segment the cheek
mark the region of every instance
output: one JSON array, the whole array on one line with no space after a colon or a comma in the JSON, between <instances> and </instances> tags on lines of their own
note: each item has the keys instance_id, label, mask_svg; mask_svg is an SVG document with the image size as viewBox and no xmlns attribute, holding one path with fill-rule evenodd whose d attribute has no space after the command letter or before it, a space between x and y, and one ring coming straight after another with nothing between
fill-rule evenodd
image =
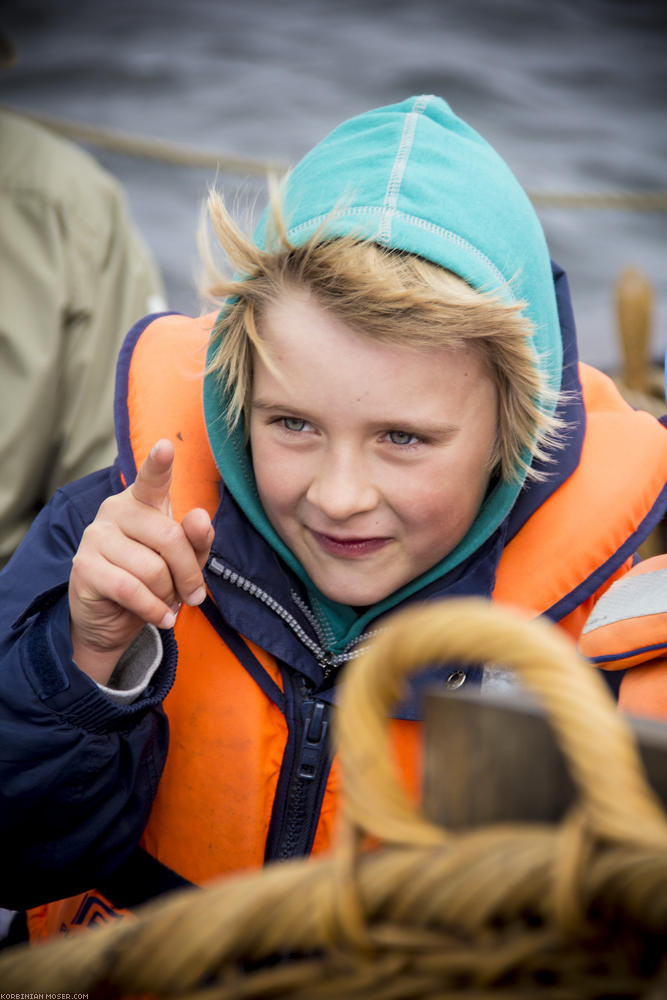
<instances>
[{"instance_id":1,"label":"cheek","mask_svg":"<svg viewBox=\"0 0 667 1000\"><path fill-rule=\"evenodd\" d=\"M412 476L409 481L409 485L396 495L400 498L394 507L405 525L422 535L429 535L435 538L445 536L450 537L466 531L474 519L483 500L489 480L487 469L462 463L453 467L446 465L430 471L428 475Z\"/></svg>"},{"instance_id":2,"label":"cheek","mask_svg":"<svg viewBox=\"0 0 667 1000\"><path fill-rule=\"evenodd\" d=\"M461 497L449 492L431 498L430 502L419 505L415 505L412 523L422 536L431 537L435 540L440 539L449 539L465 530L471 521L470 510L468 504L463 503Z\"/></svg>"},{"instance_id":3,"label":"cheek","mask_svg":"<svg viewBox=\"0 0 667 1000\"><path fill-rule=\"evenodd\" d=\"M405 525L416 531L426 532L430 530L435 531L452 517L456 499L455 491L439 477L427 478L421 477L419 481L411 479L409 485L395 492L395 502L391 505Z\"/></svg>"},{"instance_id":4,"label":"cheek","mask_svg":"<svg viewBox=\"0 0 667 1000\"><path fill-rule=\"evenodd\" d=\"M253 439L251 435L253 467L259 495L263 505L268 512L278 513L291 507L297 500L300 490L298 471L294 462L290 462L282 453L278 454L275 447L258 435Z\"/></svg>"},{"instance_id":5,"label":"cheek","mask_svg":"<svg viewBox=\"0 0 667 1000\"><path fill-rule=\"evenodd\" d=\"M266 500L278 491L280 478L278 474L280 466L272 457L271 450L263 439L261 434L251 433L250 440L252 462L255 479L260 497L266 506Z\"/></svg>"}]
</instances>

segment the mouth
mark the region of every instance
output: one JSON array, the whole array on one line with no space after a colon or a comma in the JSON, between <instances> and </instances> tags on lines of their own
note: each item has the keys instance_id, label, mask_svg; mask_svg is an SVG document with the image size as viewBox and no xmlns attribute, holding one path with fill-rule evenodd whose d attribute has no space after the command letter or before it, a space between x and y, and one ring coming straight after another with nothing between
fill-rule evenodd
<instances>
[{"instance_id":1,"label":"mouth","mask_svg":"<svg viewBox=\"0 0 667 1000\"><path fill-rule=\"evenodd\" d=\"M390 543L391 537L370 537L366 538L354 537L335 537L310 529L312 535L322 549L332 555L345 558L361 558L375 553Z\"/></svg>"}]
</instances>

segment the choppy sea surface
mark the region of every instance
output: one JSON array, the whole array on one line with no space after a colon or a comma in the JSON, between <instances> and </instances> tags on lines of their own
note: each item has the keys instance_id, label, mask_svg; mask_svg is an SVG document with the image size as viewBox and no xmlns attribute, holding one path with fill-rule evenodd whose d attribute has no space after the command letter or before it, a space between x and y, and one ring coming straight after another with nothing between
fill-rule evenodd
<instances>
[{"instance_id":1,"label":"choppy sea surface","mask_svg":"<svg viewBox=\"0 0 667 1000\"><path fill-rule=\"evenodd\" d=\"M420 93L439 93L498 149L528 192L579 194L667 191L667 4L629 0L288 0L4 0L0 22L18 49L19 61L0 75L1 103L207 151L291 164L340 121L361 111ZM540 203L537 208L554 258L567 270L573 294L582 358L611 369L619 362L613 285L622 269L632 264L644 271L654 287L653 354L661 357L667 343L667 212ZM90 150L124 183L135 216L162 269L172 308L187 312L201 308L194 281L198 268L195 234L206 189L216 180L236 207L263 205L263 181L238 175L110 152L91 145Z\"/></svg>"}]
</instances>

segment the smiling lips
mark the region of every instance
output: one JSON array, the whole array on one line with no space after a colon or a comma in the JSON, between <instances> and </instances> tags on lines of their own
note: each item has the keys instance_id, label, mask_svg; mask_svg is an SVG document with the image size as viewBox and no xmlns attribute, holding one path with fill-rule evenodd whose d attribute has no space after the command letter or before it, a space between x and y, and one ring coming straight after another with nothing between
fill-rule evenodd
<instances>
[{"instance_id":1,"label":"smiling lips","mask_svg":"<svg viewBox=\"0 0 667 1000\"><path fill-rule=\"evenodd\" d=\"M392 538L386 537L356 538L355 537L337 538L310 529L312 535L321 547L330 555L347 558L360 558L373 554L378 551L390 542Z\"/></svg>"}]
</instances>

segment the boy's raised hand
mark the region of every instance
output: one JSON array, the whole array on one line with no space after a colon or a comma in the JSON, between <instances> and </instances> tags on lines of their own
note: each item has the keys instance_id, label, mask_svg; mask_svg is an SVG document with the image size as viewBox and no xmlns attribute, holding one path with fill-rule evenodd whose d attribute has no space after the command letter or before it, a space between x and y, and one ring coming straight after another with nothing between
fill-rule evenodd
<instances>
[{"instance_id":1,"label":"boy's raised hand","mask_svg":"<svg viewBox=\"0 0 667 1000\"><path fill-rule=\"evenodd\" d=\"M119 658L134 640L146 622L165 628L173 626L180 603L199 605L205 597L203 570L213 539L213 529L207 512L199 507L189 511L180 523L172 517L169 494L174 453L172 444L165 439L157 442L141 466L134 483L122 493L107 498L102 504L93 522L86 528L73 561L69 584L69 595L73 657L78 667L99 683L107 683Z\"/></svg>"}]
</instances>

